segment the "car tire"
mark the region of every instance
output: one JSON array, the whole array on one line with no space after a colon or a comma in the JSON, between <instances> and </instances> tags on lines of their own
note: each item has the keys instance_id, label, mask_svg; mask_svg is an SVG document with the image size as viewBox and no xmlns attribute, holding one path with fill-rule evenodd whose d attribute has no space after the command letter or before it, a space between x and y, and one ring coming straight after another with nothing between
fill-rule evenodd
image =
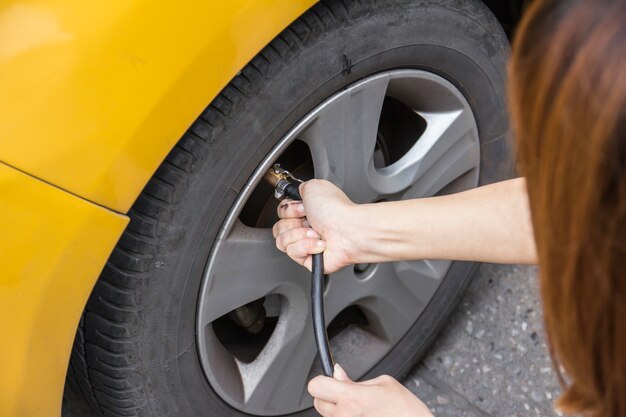
<instances>
[{"instance_id":1,"label":"car tire","mask_svg":"<svg viewBox=\"0 0 626 417\"><path fill-rule=\"evenodd\" d=\"M91 295L77 331L68 374L69 381L93 408L106 416L218 416L251 415L225 402L207 380L198 349L196 318L204 272L221 227L238 196L265 157L298 121L334 94L366 78L387 71L408 69L428 72L446 80L464 96L474 115L480 142L479 185L509 178L513 171L505 98L505 71L509 49L508 40L496 18L482 2L475 0L330 0L317 3L258 54L207 107L164 160L129 212L130 223L113 251ZM434 338L471 279L475 264L455 261L416 322L390 352L362 377L388 374L401 378L414 366ZM298 411L297 415L316 415L311 408Z\"/></svg>"}]
</instances>

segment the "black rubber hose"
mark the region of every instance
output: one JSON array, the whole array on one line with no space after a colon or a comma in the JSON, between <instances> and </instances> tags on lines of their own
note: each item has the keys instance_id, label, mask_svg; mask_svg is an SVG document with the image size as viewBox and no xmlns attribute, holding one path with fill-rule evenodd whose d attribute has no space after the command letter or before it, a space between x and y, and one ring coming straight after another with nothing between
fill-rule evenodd
<instances>
[{"instance_id":1,"label":"black rubber hose","mask_svg":"<svg viewBox=\"0 0 626 417\"><path fill-rule=\"evenodd\" d=\"M312 278L311 287L312 319L316 343L324 375L331 377L333 376L333 362L331 354L325 322L323 297L325 277L323 273L324 269L322 254L316 254L312 256Z\"/></svg>"},{"instance_id":2,"label":"black rubber hose","mask_svg":"<svg viewBox=\"0 0 626 417\"><path fill-rule=\"evenodd\" d=\"M324 375L331 377L333 376L333 362L328 339L325 320L323 298L325 276L324 271L323 254L313 254L312 259L311 302L313 327L317 349L319 354L321 364ZM298 188L295 184L289 184L284 189L284 194L289 198L295 200L302 200Z\"/></svg>"}]
</instances>

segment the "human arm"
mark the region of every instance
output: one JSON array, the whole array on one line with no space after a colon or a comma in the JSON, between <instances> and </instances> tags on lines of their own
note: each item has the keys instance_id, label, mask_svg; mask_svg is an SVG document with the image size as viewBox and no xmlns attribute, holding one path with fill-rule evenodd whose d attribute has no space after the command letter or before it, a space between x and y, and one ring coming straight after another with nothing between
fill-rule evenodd
<instances>
[{"instance_id":1,"label":"human arm","mask_svg":"<svg viewBox=\"0 0 626 417\"><path fill-rule=\"evenodd\" d=\"M281 220L273 227L278 248L286 252L296 261L310 268L310 254L325 251L326 272L331 273L349 264L418 259L446 259L509 263L535 263L537 259L524 178L517 178L450 195L428 198L358 205L351 202L338 188L326 181L314 179L301 185L302 205L295 202L281 204L278 209ZM324 241L323 246L318 246L317 240L321 236ZM301 220L306 215L307 221Z\"/></svg>"}]
</instances>

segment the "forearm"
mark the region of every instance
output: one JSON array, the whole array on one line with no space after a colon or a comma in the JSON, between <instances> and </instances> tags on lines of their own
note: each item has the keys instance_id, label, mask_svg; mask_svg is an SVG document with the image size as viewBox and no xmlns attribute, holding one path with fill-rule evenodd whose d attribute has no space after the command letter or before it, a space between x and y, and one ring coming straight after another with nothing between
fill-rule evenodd
<instances>
[{"instance_id":1,"label":"forearm","mask_svg":"<svg viewBox=\"0 0 626 417\"><path fill-rule=\"evenodd\" d=\"M452 195L429 198L361 205L355 208L355 220L364 225L354 237L355 262L365 263L415 259L447 259L507 263L536 263L537 258L524 179L518 178Z\"/></svg>"}]
</instances>

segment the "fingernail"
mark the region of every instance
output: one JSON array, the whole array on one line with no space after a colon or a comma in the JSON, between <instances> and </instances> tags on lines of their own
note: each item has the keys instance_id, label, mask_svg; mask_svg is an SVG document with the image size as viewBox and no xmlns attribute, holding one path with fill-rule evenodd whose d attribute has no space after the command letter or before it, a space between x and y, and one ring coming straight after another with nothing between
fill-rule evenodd
<instances>
[{"instance_id":1,"label":"fingernail","mask_svg":"<svg viewBox=\"0 0 626 417\"><path fill-rule=\"evenodd\" d=\"M304 213L304 208L303 204L298 204L296 208L298 212Z\"/></svg>"},{"instance_id":2,"label":"fingernail","mask_svg":"<svg viewBox=\"0 0 626 417\"><path fill-rule=\"evenodd\" d=\"M324 247L326 244L324 240L318 240L317 242L317 246L320 247Z\"/></svg>"},{"instance_id":3,"label":"fingernail","mask_svg":"<svg viewBox=\"0 0 626 417\"><path fill-rule=\"evenodd\" d=\"M318 234L313 230L307 230L306 234L308 238L309 237L314 238L318 237Z\"/></svg>"}]
</instances>

